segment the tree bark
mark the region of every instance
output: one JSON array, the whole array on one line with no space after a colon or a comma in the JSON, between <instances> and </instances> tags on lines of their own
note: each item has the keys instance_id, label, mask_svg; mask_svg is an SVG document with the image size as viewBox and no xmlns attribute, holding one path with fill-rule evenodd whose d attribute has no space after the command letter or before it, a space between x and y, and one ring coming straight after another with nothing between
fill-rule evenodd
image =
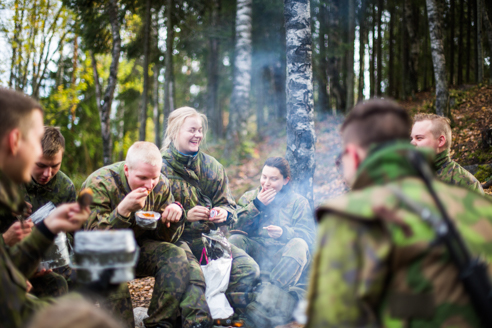
<instances>
[{"instance_id":1,"label":"tree bark","mask_svg":"<svg viewBox=\"0 0 492 328\"><path fill-rule=\"evenodd\" d=\"M390 1L388 5L389 7L390 18L389 27L389 51L388 74L388 86L387 93L391 98L395 98L395 93L394 72L395 74L394 65L394 48L393 44L394 40L394 28L396 16L394 2Z\"/></svg>"},{"instance_id":2,"label":"tree bark","mask_svg":"<svg viewBox=\"0 0 492 328\"><path fill-rule=\"evenodd\" d=\"M383 36L382 29L382 14L384 6L384 0L378 0L378 26L377 49L377 73L376 92L377 96L382 96L382 83L383 79L382 72L383 67L382 60L383 57L382 52L382 40Z\"/></svg>"},{"instance_id":3,"label":"tree bark","mask_svg":"<svg viewBox=\"0 0 492 328\"><path fill-rule=\"evenodd\" d=\"M468 83L470 82L471 60L471 50L472 52L471 44L472 16L472 4L473 0L467 0L468 4L467 17L467 43L466 50L467 48L466 57L466 82Z\"/></svg>"},{"instance_id":4,"label":"tree bark","mask_svg":"<svg viewBox=\"0 0 492 328\"><path fill-rule=\"evenodd\" d=\"M210 23L210 28L211 30L209 38L208 72L207 87L207 115L209 119L209 126L213 136L217 141L222 135L223 130L220 110L218 102L219 69L219 40L218 35L219 13L219 9L220 5L218 0L211 0Z\"/></svg>"},{"instance_id":5,"label":"tree bark","mask_svg":"<svg viewBox=\"0 0 492 328\"><path fill-rule=\"evenodd\" d=\"M175 109L174 98L174 67L173 62L174 28L174 24L172 16L173 6L174 3L173 0L166 0L166 29L167 33L166 42L165 67L164 97L164 112L163 131L165 132L167 128L167 123L170 113Z\"/></svg>"},{"instance_id":6,"label":"tree bark","mask_svg":"<svg viewBox=\"0 0 492 328\"><path fill-rule=\"evenodd\" d=\"M372 43L370 49L370 59L369 61L370 65L369 69L370 81L370 98L374 97L375 95L375 85L376 81L375 76L376 54L376 44L375 46L376 40L375 34L376 18L376 13L374 1L373 0L372 7Z\"/></svg>"},{"instance_id":7,"label":"tree bark","mask_svg":"<svg viewBox=\"0 0 492 328\"><path fill-rule=\"evenodd\" d=\"M287 143L286 158L289 162L292 170L292 183L296 192L307 198L314 209L313 184L313 178L315 167L315 133L313 117L314 112L312 76L312 51L309 1L303 0L284 0L284 11L286 31L287 64Z\"/></svg>"},{"instance_id":8,"label":"tree bark","mask_svg":"<svg viewBox=\"0 0 492 328\"><path fill-rule=\"evenodd\" d=\"M150 46L150 36L151 14L151 0L147 0L146 3L144 23L145 24L144 31L144 53L143 76L143 91L142 95L140 115L139 119L140 123L139 132L139 141L145 141L146 137L147 106L148 104L149 82L149 68Z\"/></svg>"},{"instance_id":9,"label":"tree bark","mask_svg":"<svg viewBox=\"0 0 492 328\"><path fill-rule=\"evenodd\" d=\"M354 105L354 52L355 30L355 0L348 0L348 39L347 64L346 89L347 89L346 98L345 111L347 114Z\"/></svg>"},{"instance_id":10,"label":"tree bark","mask_svg":"<svg viewBox=\"0 0 492 328\"><path fill-rule=\"evenodd\" d=\"M436 114L443 116L448 112L449 93L446 76L446 68L444 52L442 32L441 25L439 8L436 0L426 0L428 18L431 44L431 52L433 61L436 92L436 101L435 105L436 109Z\"/></svg>"},{"instance_id":11,"label":"tree bark","mask_svg":"<svg viewBox=\"0 0 492 328\"><path fill-rule=\"evenodd\" d=\"M159 107L159 81L160 67L158 63L156 63L153 70L154 80L154 90L153 113L154 125L155 143L159 149L161 146L162 137L161 133L160 118L161 115Z\"/></svg>"},{"instance_id":12,"label":"tree bark","mask_svg":"<svg viewBox=\"0 0 492 328\"><path fill-rule=\"evenodd\" d=\"M450 52L449 75L449 84L450 86L454 85L454 76L455 54L455 40L454 42L455 36L455 0L450 0L450 4L449 25L449 31L450 35L449 36Z\"/></svg>"},{"instance_id":13,"label":"tree bark","mask_svg":"<svg viewBox=\"0 0 492 328\"><path fill-rule=\"evenodd\" d=\"M317 108L318 112L327 112L329 109L329 97L327 87L328 80L327 77L327 58L326 35L328 35L326 8L324 3L320 1L318 16L318 21L320 25L319 36L319 40L318 40L320 56L319 57L319 64L317 75L316 73L318 84L318 97Z\"/></svg>"},{"instance_id":14,"label":"tree bark","mask_svg":"<svg viewBox=\"0 0 492 328\"><path fill-rule=\"evenodd\" d=\"M492 24L486 8L484 8L483 14L483 19L488 39L490 57L492 58ZM489 84L492 84L492 63L489 63L489 71L490 69L489 76Z\"/></svg>"},{"instance_id":15,"label":"tree bark","mask_svg":"<svg viewBox=\"0 0 492 328\"><path fill-rule=\"evenodd\" d=\"M235 147L240 147L247 132L247 122L250 112L251 67L252 59L252 40L251 35L252 23L252 0L237 0L236 19L236 39L234 68L233 91L232 90L229 122L227 132L227 141L224 153L225 157L231 159Z\"/></svg>"},{"instance_id":16,"label":"tree bark","mask_svg":"<svg viewBox=\"0 0 492 328\"><path fill-rule=\"evenodd\" d=\"M477 57L477 83L483 83L484 75L484 62L483 53L482 30L482 17L484 8L482 0L476 0L476 11L477 15L476 26L476 38L477 44L476 42L477 51L476 49L477 54L476 59Z\"/></svg>"},{"instance_id":17,"label":"tree bark","mask_svg":"<svg viewBox=\"0 0 492 328\"><path fill-rule=\"evenodd\" d=\"M408 58L408 42L406 42L407 38L408 31L405 27L407 23L406 22L406 2L410 0L403 0L403 3L401 7L402 26L403 26L400 30L400 67L401 71L400 84L400 96L399 94L400 99L405 100L407 96L408 74L407 66Z\"/></svg>"},{"instance_id":18,"label":"tree bark","mask_svg":"<svg viewBox=\"0 0 492 328\"><path fill-rule=\"evenodd\" d=\"M360 102L364 100L364 83L365 61L365 45L367 42L367 28L365 20L366 18L366 3L364 0L361 5L360 13L359 18L359 29L360 33L359 34L359 65L358 88L358 93L357 102Z\"/></svg>"},{"instance_id":19,"label":"tree bark","mask_svg":"<svg viewBox=\"0 0 492 328\"><path fill-rule=\"evenodd\" d=\"M457 80L457 85L461 85L463 82L463 66L462 62L463 58L463 41L464 37L463 33L464 9L464 0L460 0L459 13L459 30L458 47Z\"/></svg>"},{"instance_id":20,"label":"tree bark","mask_svg":"<svg viewBox=\"0 0 492 328\"><path fill-rule=\"evenodd\" d=\"M409 58L408 72L408 76L409 84L411 89L412 95L418 91L418 61L420 53L420 44L417 31L418 31L418 10L416 10L414 1L407 0L405 3L405 21L409 39L410 54Z\"/></svg>"}]
</instances>

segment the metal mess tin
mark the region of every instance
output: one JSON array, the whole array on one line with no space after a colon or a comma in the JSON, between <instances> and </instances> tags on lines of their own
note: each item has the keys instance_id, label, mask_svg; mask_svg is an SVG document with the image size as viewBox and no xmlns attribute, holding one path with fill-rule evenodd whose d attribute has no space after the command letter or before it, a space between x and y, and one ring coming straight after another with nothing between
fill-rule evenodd
<instances>
[{"instance_id":1,"label":"metal mess tin","mask_svg":"<svg viewBox=\"0 0 492 328\"><path fill-rule=\"evenodd\" d=\"M143 229L150 230L155 229L159 220L161 216L161 214L156 212L150 211L140 211L142 210L135 212L135 216L136 224Z\"/></svg>"},{"instance_id":2,"label":"metal mess tin","mask_svg":"<svg viewBox=\"0 0 492 328\"><path fill-rule=\"evenodd\" d=\"M138 258L139 250L135 240L133 231L128 229L121 230L101 231L79 231L75 233L74 242L74 255L71 267L77 270L77 279L83 283L87 283L99 280L104 270L113 269L112 275L110 279L111 284L115 284L129 281L134 279L134 271Z\"/></svg>"},{"instance_id":3,"label":"metal mess tin","mask_svg":"<svg viewBox=\"0 0 492 328\"><path fill-rule=\"evenodd\" d=\"M46 252L43 255L40 263L37 270L48 269L53 269L65 266L70 263L70 256L68 248L67 239L65 232L61 232L57 234L54 240L54 244L48 248ZM44 220L56 207L52 202L48 202L31 215L32 223L37 224Z\"/></svg>"}]
</instances>

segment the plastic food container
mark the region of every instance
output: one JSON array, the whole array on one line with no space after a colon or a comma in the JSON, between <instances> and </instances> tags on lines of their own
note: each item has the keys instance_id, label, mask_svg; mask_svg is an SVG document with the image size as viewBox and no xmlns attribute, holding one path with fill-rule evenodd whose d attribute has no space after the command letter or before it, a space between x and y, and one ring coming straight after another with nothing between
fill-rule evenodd
<instances>
[{"instance_id":1,"label":"plastic food container","mask_svg":"<svg viewBox=\"0 0 492 328\"><path fill-rule=\"evenodd\" d=\"M135 214L136 224L143 229L150 230L154 229L157 227L157 223L159 220L161 216L161 214L156 212L150 211L136 211Z\"/></svg>"},{"instance_id":2,"label":"plastic food container","mask_svg":"<svg viewBox=\"0 0 492 328\"><path fill-rule=\"evenodd\" d=\"M129 281L134 279L134 268L137 262L139 250L135 240L133 231L128 229L121 230L99 231L79 231L75 233L74 242L74 255L71 267L77 270L77 279L84 283L96 281L100 280L101 273L108 269L113 269L112 275L110 279L111 283L115 284Z\"/></svg>"}]
</instances>

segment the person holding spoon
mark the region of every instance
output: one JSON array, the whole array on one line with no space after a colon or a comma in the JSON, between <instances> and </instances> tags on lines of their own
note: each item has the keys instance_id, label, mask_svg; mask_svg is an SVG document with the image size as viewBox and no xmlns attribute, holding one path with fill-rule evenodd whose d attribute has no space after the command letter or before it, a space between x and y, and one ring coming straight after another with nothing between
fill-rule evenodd
<instances>
[{"instance_id":1,"label":"person holding spoon","mask_svg":"<svg viewBox=\"0 0 492 328\"><path fill-rule=\"evenodd\" d=\"M229 239L231 243L244 250L258 262L262 271L269 272L270 281L281 288L288 289L297 285L311 258L311 248L314 242L315 234L315 226L311 208L307 199L293 191L290 186L290 167L288 161L281 157L272 157L267 159L263 167L260 180L260 187L245 193L238 202L237 210L238 220L232 235Z\"/></svg>"}]
</instances>

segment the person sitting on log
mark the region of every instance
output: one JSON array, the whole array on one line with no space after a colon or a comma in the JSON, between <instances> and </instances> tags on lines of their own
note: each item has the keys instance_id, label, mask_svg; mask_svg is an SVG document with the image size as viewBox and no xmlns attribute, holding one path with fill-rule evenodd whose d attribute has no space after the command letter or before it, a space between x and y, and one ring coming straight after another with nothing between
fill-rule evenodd
<instances>
[{"instance_id":1,"label":"person sitting on log","mask_svg":"<svg viewBox=\"0 0 492 328\"><path fill-rule=\"evenodd\" d=\"M247 192L239 199L237 209L238 220L234 227L245 234L234 234L228 239L232 244L244 250L258 262L262 271L269 272L270 281L280 287L287 290L297 284L303 272L307 268L311 258L310 250L314 242L315 236L315 225L311 207L307 199L293 191L289 182L291 176L289 162L281 157L272 157L267 159L263 167L260 180L260 187Z\"/></svg>"},{"instance_id":2,"label":"person sitting on log","mask_svg":"<svg viewBox=\"0 0 492 328\"><path fill-rule=\"evenodd\" d=\"M452 133L449 119L444 117L433 114L417 114L414 118L414 122L411 133L411 144L417 147L424 147L431 148L437 155L434 161L434 169L438 178L442 181L455 185L464 187L482 194L484 194L483 188L478 180L470 173L450 158L450 150L452 142Z\"/></svg>"},{"instance_id":3,"label":"person sitting on log","mask_svg":"<svg viewBox=\"0 0 492 328\"><path fill-rule=\"evenodd\" d=\"M132 229L140 249L140 255L135 269L137 277L155 276L155 284L148 312L149 317L144 320L145 327L171 328L182 325L177 322L181 315L183 328L198 327L209 327L211 320L208 307L205 300L204 280L196 282L191 277L191 267L183 245L175 245L182 233L185 217L181 204L175 201L166 177L161 174L162 159L159 150L155 144L148 142L136 142L128 150L126 160L103 167L91 174L83 184L81 188L91 188L94 193L90 216L85 227L87 230L102 229ZM122 284L119 291L108 297L106 305L130 327L135 327L130 293L126 284ZM136 224L136 212L141 210L158 212L161 216L155 229L150 230Z\"/></svg>"}]
</instances>

